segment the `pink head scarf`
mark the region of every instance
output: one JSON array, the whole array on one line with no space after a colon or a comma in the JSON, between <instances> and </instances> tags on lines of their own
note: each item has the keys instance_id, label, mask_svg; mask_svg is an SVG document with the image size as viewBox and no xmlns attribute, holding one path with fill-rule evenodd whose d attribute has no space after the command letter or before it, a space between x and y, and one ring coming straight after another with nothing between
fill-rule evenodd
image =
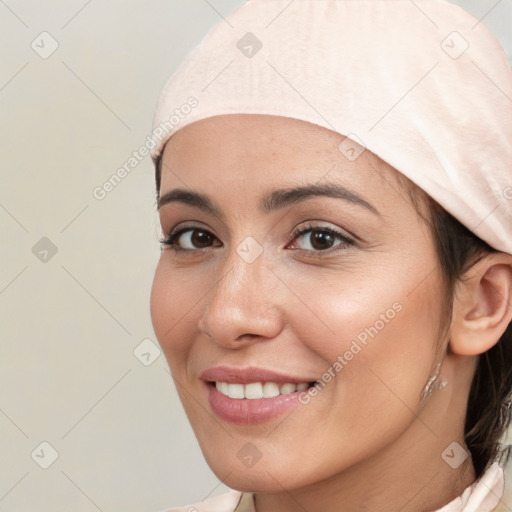
<instances>
[{"instance_id":1,"label":"pink head scarf","mask_svg":"<svg viewBox=\"0 0 512 512\"><path fill-rule=\"evenodd\" d=\"M420 187L463 224L495 249L512 253L512 74L504 52L494 36L477 20L458 7L440 0L251 0L213 29L187 57L165 86L154 118L152 158L158 159L167 140L179 129L198 120L224 114L251 113L290 117L314 123L346 136L338 149L348 160L354 160L367 148Z\"/></svg>"}]
</instances>

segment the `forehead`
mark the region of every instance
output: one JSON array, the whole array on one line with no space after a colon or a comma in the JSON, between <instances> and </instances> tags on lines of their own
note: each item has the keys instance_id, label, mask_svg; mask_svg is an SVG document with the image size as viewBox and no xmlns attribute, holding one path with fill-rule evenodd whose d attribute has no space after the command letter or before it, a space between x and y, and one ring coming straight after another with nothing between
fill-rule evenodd
<instances>
[{"instance_id":1,"label":"forehead","mask_svg":"<svg viewBox=\"0 0 512 512\"><path fill-rule=\"evenodd\" d=\"M259 162L264 163L272 159L278 154L285 154L288 159L293 159L294 154L298 157L303 157L308 154L315 154L321 158L336 149L343 137L335 132L305 121L278 116L272 116L256 114L236 114L211 117L193 123L180 130L170 139L165 148L163 159L170 153L176 158L187 158L193 160L200 154L205 152L221 160L225 157L229 159L236 155L248 155L259 154Z\"/></svg>"},{"instance_id":2,"label":"forehead","mask_svg":"<svg viewBox=\"0 0 512 512\"><path fill-rule=\"evenodd\" d=\"M405 178L370 151L364 149L358 157L357 145L349 141L350 146L355 148L357 158L348 158L346 150L347 140L345 136L311 123L291 118L254 114L237 114L211 117L190 124L178 131L167 143L162 157L161 174L161 194L176 186L205 190L227 197L231 194L247 193L281 187L328 182L343 185L380 203L404 203L407 208L411 207L407 189L404 185Z\"/></svg>"},{"instance_id":3,"label":"forehead","mask_svg":"<svg viewBox=\"0 0 512 512\"><path fill-rule=\"evenodd\" d=\"M344 155L339 145L347 138L335 132L305 121L285 117L255 114L234 114L206 118L186 126L178 131L166 144L161 161L167 166L177 162L193 165L200 161L203 156L215 157L217 161L229 161L236 158L258 154L257 162L247 160L246 164L253 163L262 166L270 162L276 162L276 157L283 155L291 163L313 157L320 163L337 161L341 164L346 163L345 167L354 168L359 167ZM376 166L384 163L369 151L364 151L358 159L366 164L372 163Z\"/></svg>"}]
</instances>

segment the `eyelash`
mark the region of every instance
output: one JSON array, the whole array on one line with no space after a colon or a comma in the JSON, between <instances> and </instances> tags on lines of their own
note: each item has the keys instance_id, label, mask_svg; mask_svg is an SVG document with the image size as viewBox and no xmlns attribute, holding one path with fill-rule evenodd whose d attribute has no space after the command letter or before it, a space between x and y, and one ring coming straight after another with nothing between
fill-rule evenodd
<instances>
[{"instance_id":1,"label":"eyelash","mask_svg":"<svg viewBox=\"0 0 512 512\"><path fill-rule=\"evenodd\" d=\"M318 232L326 233L338 239L340 243L333 247L325 250L318 250L316 251L304 249L294 249L300 253L314 254L319 256L332 254L346 249L354 245L354 241L342 232L330 227L308 224L294 230L291 236L291 238L287 245L288 246L296 239L303 235L317 231Z\"/></svg>"},{"instance_id":2,"label":"eyelash","mask_svg":"<svg viewBox=\"0 0 512 512\"><path fill-rule=\"evenodd\" d=\"M331 254L338 251L345 250L355 244L353 240L341 232L329 227L308 224L296 229L292 234L290 240L287 244L287 247L296 239L303 235L316 231L326 233L338 239L341 243L329 249L322 250L294 249L300 253L314 254L319 256L324 255ZM210 249L210 247L203 249L183 249L177 245L177 241L182 234L189 231L199 230L204 232L215 238L217 238L212 233L201 226L197 225L188 225L180 227L161 239L160 242L163 248L168 247L172 249L176 252L187 253L197 253L204 250Z\"/></svg>"}]
</instances>

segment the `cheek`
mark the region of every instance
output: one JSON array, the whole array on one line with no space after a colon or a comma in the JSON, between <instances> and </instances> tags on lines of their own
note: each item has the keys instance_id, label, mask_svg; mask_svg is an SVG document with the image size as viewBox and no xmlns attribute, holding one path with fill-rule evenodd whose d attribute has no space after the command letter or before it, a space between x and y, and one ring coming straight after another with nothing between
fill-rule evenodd
<instances>
[{"instance_id":1,"label":"cheek","mask_svg":"<svg viewBox=\"0 0 512 512\"><path fill-rule=\"evenodd\" d=\"M278 450L277 460L290 462L290 467L296 467L300 462L291 456L296 440L308 437L308 445L301 445L302 455L311 461L322 460L321 464L311 462L305 470L307 479L313 475L327 475L365 458L399 437L417 417L421 401L420 396L435 360L437 333L440 317L440 307L435 305L438 296L434 280L426 281L411 294L411 287L417 276L410 275L411 279L370 279L373 284L364 283L360 273L338 280L335 289L318 279L314 286L307 280L295 279L296 293L304 301L300 303L290 298L287 310L287 317L297 339L308 348L312 361L321 361L323 388L286 420L286 426L272 435L272 447L263 445L266 450ZM322 420L322 427L317 433L309 427Z\"/></svg>"},{"instance_id":2,"label":"cheek","mask_svg":"<svg viewBox=\"0 0 512 512\"><path fill-rule=\"evenodd\" d=\"M415 283L420 282L423 277L412 273L395 280L390 273L361 278L361 273L345 275L334 287L328 284L328 279L317 281L313 287L305 280L298 284L297 294L303 298L312 312L316 313L317 318L301 309L293 316L294 331L303 343L324 362L325 368L322 380L336 396L336 404L325 402L325 407L339 407L339 412L349 430L373 416L371 424L376 424L375 414L381 415L383 420L387 417L411 417L410 410L417 410L420 402L420 396L436 358L438 328L441 318L441 310L435 276L426 279L412 292Z\"/></svg>"},{"instance_id":3,"label":"cheek","mask_svg":"<svg viewBox=\"0 0 512 512\"><path fill-rule=\"evenodd\" d=\"M170 269L165 260L165 254L163 254L157 267L153 282L150 301L150 310L153 327L157 338L170 366L172 371L176 368L184 368L183 362L186 358L193 342L192 334L197 331L197 320L194 320L194 310L199 307L203 298L205 288L199 288L190 285L190 280L185 279L182 273L174 269ZM203 289L203 295L198 291Z\"/></svg>"}]
</instances>

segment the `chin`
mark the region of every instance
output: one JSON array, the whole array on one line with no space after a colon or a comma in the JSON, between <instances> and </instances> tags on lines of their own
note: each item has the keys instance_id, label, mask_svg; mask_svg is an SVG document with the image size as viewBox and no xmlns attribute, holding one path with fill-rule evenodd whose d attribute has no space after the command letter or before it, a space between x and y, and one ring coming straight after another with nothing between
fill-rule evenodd
<instances>
[{"instance_id":1,"label":"chin","mask_svg":"<svg viewBox=\"0 0 512 512\"><path fill-rule=\"evenodd\" d=\"M333 468L325 464L321 464L318 460L309 465L299 456L288 459L280 454L262 456L258 461L247 461L253 465L249 468L243 460L243 453L241 449L230 452L226 450L220 451L213 450L203 450L203 455L210 468L221 481L230 488L242 492L253 492L268 493L281 492L285 489L290 490L311 486L320 480L327 479L332 476L330 472Z\"/></svg>"},{"instance_id":2,"label":"chin","mask_svg":"<svg viewBox=\"0 0 512 512\"><path fill-rule=\"evenodd\" d=\"M284 474L266 470L266 465L262 463L262 467L258 470L254 467L241 469L239 465L228 469L224 466L214 466L209 464L211 469L221 481L230 488L238 491L245 492L267 493L282 492L283 488L292 489L302 486L301 482L296 481L295 476L292 480L285 478Z\"/></svg>"}]
</instances>

